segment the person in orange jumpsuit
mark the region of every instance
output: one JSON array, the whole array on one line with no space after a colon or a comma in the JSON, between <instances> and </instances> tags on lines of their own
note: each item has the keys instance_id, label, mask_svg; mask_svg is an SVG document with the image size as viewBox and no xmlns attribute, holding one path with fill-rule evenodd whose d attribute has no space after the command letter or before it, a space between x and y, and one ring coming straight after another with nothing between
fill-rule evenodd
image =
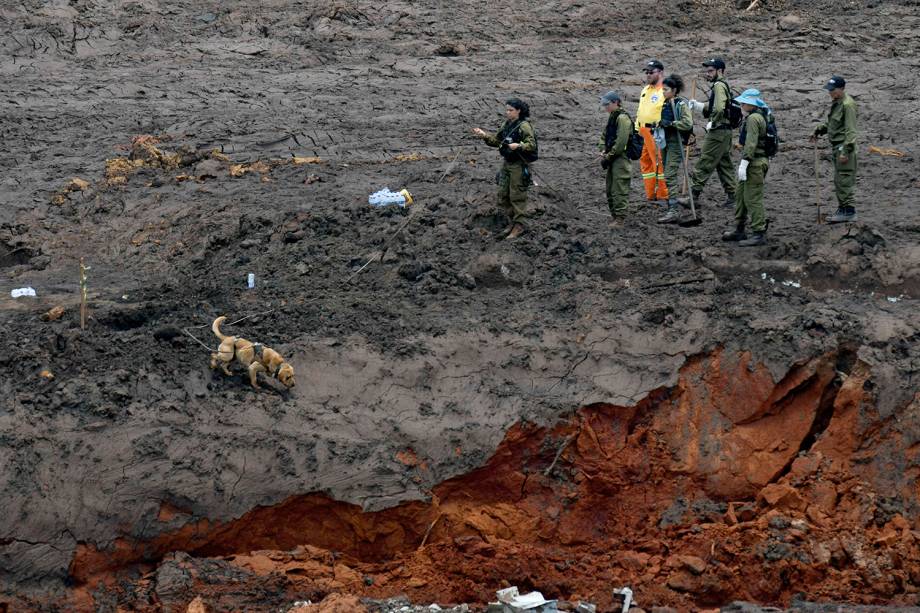
<instances>
[{"instance_id":1,"label":"person in orange jumpsuit","mask_svg":"<svg viewBox=\"0 0 920 613\"><path fill-rule=\"evenodd\" d=\"M653 130L659 126L664 100L663 91L664 67L659 60L649 60L644 69L647 83L641 92L636 118L636 127L643 139L644 145L640 161L640 166L647 200L652 201L660 200L666 202L669 198L664 176L664 168L661 151L653 135Z\"/></svg>"}]
</instances>

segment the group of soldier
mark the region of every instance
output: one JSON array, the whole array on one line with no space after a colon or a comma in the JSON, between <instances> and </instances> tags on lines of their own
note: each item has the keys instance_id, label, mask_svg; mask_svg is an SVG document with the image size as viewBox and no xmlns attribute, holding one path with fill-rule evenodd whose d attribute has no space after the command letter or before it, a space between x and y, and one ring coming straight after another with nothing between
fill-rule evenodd
<instances>
[{"instance_id":1,"label":"group of soldier","mask_svg":"<svg viewBox=\"0 0 920 613\"><path fill-rule=\"evenodd\" d=\"M764 245L769 221L764 210L764 183L777 142L772 112L757 89L748 89L735 97L725 77L726 63L719 57L702 62L710 89L707 101L683 98L684 80L678 75L665 76L663 63L653 59L644 66L646 84L641 91L635 121L625 111L621 95L611 90L599 98L609 117L599 144L599 156L606 180L606 194L612 228L622 227L627 214L633 156L641 136L641 152L638 156L647 200L664 204L667 208L657 223L690 225L699 218L697 210L706 183L715 171L726 196L724 207L734 209L734 227L722 234L722 239L744 246ZM472 131L489 146L498 148L504 162L497 176L499 205L511 220L505 235L508 240L523 234L528 212L527 195L531 180L530 163L537 159L537 142L527 103L515 97L506 102L506 119L494 135L477 128ZM846 81L835 75L823 85L832 100L826 121L815 128L810 140L827 135L831 145L835 172L834 183L839 209L825 220L830 224L855 221L854 192L856 176L856 103L845 91ZM707 121L698 161L690 173L688 141L693 132L695 114L699 114ZM740 162L736 168L732 158L734 127L739 129ZM681 169L690 194L677 198L681 187ZM734 108L740 107L740 117L733 118Z\"/></svg>"}]
</instances>

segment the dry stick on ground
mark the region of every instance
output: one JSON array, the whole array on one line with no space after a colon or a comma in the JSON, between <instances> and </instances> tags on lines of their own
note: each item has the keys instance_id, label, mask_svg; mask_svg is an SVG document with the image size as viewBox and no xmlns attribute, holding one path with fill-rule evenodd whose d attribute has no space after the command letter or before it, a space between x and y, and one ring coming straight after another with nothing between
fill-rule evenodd
<instances>
[{"instance_id":1,"label":"dry stick on ground","mask_svg":"<svg viewBox=\"0 0 920 613\"><path fill-rule=\"evenodd\" d=\"M562 454L568 446L581 431L581 427L579 425L579 429L568 436L559 448L552 462L544 472L544 476L548 476L550 474L560 458Z\"/></svg>"},{"instance_id":2,"label":"dry stick on ground","mask_svg":"<svg viewBox=\"0 0 920 613\"><path fill-rule=\"evenodd\" d=\"M418 548L419 549L424 547L434 527L444 514L440 512L437 517L432 521L428 527Z\"/></svg>"},{"instance_id":3,"label":"dry stick on ground","mask_svg":"<svg viewBox=\"0 0 920 613\"><path fill-rule=\"evenodd\" d=\"M81 257L80 262L80 285L81 295L80 312L81 330L85 330L86 325L87 303L87 277L86 272L89 268L84 265L84 258Z\"/></svg>"},{"instance_id":4,"label":"dry stick on ground","mask_svg":"<svg viewBox=\"0 0 920 613\"><path fill-rule=\"evenodd\" d=\"M759 6L761 0L753 0L749 6L745 9L747 13L747 11L751 11Z\"/></svg>"},{"instance_id":5,"label":"dry stick on ground","mask_svg":"<svg viewBox=\"0 0 920 613\"><path fill-rule=\"evenodd\" d=\"M707 275L709 276L697 277L685 277L671 281L649 284L641 287L643 289L660 288L693 283L710 281L715 279L715 275Z\"/></svg>"}]
</instances>

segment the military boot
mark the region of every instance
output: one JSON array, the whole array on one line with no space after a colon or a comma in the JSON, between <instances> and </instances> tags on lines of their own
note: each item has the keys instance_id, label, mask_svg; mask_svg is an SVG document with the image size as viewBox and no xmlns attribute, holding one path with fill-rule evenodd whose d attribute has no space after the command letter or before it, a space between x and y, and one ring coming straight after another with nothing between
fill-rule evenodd
<instances>
[{"instance_id":1,"label":"military boot","mask_svg":"<svg viewBox=\"0 0 920 613\"><path fill-rule=\"evenodd\" d=\"M826 222L830 224L850 222L856 221L857 218L855 208L850 206L838 208L834 214L826 218Z\"/></svg>"},{"instance_id":2,"label":"military boot","mask_svg":"<svg viewBox=\"0 0 920 613\"><path fill-rule=\"evenodd\" d=\"M674 224L679 220L680 216L677 199L672 198L668 200L668 208L665 214L657 219L657 223L662 224Z\"/></svg>"},{"instance_id":3,"label":"military boot","mask_svg":"<svg viewBox=\"0 0 920 613\"><path fill-rule=\"evenodd\" d=\"M740 221L736 223L736 228L732 231L723 232L721 239L727 242L736 242L746 240L747 236L745 232L745 221Z\"/></svg>"},{"instance_id":4,"label":"military boot","mask_svg":"<svg viewBox=\"0 0 920 613\"><path fill-rule=\"evenodd\" d=\"M723 205L724 208L730 209L734 209L736 205L735 196L734 194L726 194L726 200Z\"/></svg>"},{"instance_id":5,"label":"military boot","mask_svg":"<svg viewBox=\"0 0 920 613\"><path fill-rule=\"evenodd\" d=\"M694 206L698 208L700 207L700 199L702 194L701 190L692 189L691 192L693 199ZM675 199L676 203L685 208L689 209L691 203L690 198L685 196Z\"/></svg>"},{"instance_id":6,"label":"military boot","mask_svg":"<svg viewBox=\"0 0 920 613\"><path fill-rule=\"evenodd\" d=\"M748 247L764 245L766 243L765 234L767 234L763 231L756 231L751 233L750 237L745 239L738 242L739 246Z\"/></svg>"}]
</instances>

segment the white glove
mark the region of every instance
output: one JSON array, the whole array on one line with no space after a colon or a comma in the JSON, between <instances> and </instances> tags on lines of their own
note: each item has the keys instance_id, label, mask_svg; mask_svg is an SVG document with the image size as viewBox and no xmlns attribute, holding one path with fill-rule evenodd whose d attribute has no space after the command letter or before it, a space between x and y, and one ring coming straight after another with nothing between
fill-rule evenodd
<instances>
[{"instance_id":1,"label":"white glove","mask_svg":"<svg viewBox=\"0 0 920 613\"><path fill-rule=\"evenodd\" d=\"M691 109L696 112L702 112L704 109L704 103L694 100L689 100L688 103Z\"/></svg>"},{"instance_id":2,"label":"white glove","mask_svg":"<svg viewBox=\"0 0 920 613\"><path fill-rule=\"evenodd\" d=\"M748 160L742 160L739 165L737 175L739 181L743 182L747 180L747 169L749 162Z\"/></svg>"},{"instance_id":3,"label":"white glove","mask_svg":"<svg viewBox=\"0 0 920 613\"><path fill-rule=\"evenodd\" d=\"M711 121L706 124L705 129L707 132L711 130L712 126L712 122Z\"/></svg>"}]
</instances>

